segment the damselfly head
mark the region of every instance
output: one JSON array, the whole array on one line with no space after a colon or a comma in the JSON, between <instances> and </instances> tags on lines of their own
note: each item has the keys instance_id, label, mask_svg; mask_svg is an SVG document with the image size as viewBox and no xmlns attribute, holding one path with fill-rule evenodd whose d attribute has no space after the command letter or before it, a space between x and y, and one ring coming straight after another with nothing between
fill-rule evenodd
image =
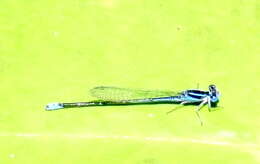
<instances>
[{"instance_id":1,"label":"damselfly head","mask_svg":"<svg viewBox=\"0 0 260 164\"><path fill-rule=\"evenodd\" d=\"M217 106L217 104L219 101L219 96L220 96L219 92L216 87L215 85L209 85L209 88L210 100L213 107L216 106Z\"/></svg>"},{"instance_id":2,"label":"damselfly head","mask_svg":"<svg viewBox=\"0 0 260 164\"><path fill-rule=\"evenodd\" d=\"M213 92L217 90L215 85L209 85L209 91Z\"/></svg>"},{"instance_id":3,"label":"damselfly head","mask_svg":"<svg viewBox=\"0 0 260 164\"><path fill-rule=\"evenodd\" d=\"M212 96L217 96L219 92L218 91L215 85L209 85L209 91Z\"/></svg>"}]
</instances>

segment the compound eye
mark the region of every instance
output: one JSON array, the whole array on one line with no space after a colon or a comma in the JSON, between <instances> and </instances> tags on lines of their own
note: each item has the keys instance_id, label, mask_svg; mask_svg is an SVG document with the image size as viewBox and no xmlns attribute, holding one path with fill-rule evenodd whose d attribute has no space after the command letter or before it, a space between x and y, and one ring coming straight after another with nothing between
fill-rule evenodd
<instances>
[{"instance_id":1,"label":"compound eye","mask_svg":"<svg viewBox=\"0 0 260 164\"><path fill-rule=\"evenodd\" d=\"M209 90L216 90L216 86L214 85L209 85Z\"/></svg>"},{"instance_id":2,"label":"compound eye","mask_svg":"<svg viewBox=\"0 0 260 164\"><path fill-rule=\"evenodd\" d=\"M218 102L220 100L216 97L214 96L212 97L211 98L211 102L214 103Z\"/></svg>"}]
</instances>

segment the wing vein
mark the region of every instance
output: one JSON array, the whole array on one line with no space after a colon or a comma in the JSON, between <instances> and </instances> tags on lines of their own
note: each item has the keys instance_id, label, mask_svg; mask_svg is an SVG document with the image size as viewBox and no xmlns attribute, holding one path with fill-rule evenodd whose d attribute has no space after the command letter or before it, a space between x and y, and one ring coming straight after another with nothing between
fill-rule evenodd
<instances>
[{"instance_id":1,"label":"wing vein","mask_svg":"<svg viewBox=\"0 0 260 164\"><path fill-rule=\"evenodd\" d=\"M90 94L94 97L99 98L97 99L104 100L117 101L121 100L138 99L148 98L159 97L173 96L177 95L177 93L172 91L151 90L133 89L116 87L104 86L99 86L90 90Z\"/></svg>"}]
</instances>

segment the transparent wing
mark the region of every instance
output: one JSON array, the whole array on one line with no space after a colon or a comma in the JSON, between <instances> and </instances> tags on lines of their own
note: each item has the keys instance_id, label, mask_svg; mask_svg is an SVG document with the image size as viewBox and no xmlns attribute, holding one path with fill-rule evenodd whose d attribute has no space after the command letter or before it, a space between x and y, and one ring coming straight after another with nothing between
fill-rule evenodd
<instances>
[{"instance_id":1,"label":"transparent wing","mask_svg":"<svg viewBox=\"0 0 260 164\"><path fill-rule=\"evenodd\" d=\"M101 100L117 101L124 100L135 99L150 98L159 97L174 96L178 94L177 92L169 91L151 90L146 90L132 89L115 87L103 86L98 86L100 87L96 87L90 90L91 95Z\"/></svg>"}]
</instances>

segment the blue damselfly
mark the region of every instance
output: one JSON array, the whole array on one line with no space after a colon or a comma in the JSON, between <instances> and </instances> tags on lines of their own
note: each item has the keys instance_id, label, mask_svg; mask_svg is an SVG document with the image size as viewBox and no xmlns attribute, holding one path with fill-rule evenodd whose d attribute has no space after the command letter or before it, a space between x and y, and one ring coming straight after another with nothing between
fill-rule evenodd
<instances>
[{"instance_id":1,"label":"blue damselfly","mask_svg":"<svg viewBox=\"0 0 260 164\"><path fill-rule=\"evenodd\" d=\"M91 95L99 99L98 100L86 102L62 103L51 103L47 105L45 109L49 111L65 108L82 107L96 106L121 105L127 105L150 104L163 104L168 103L184 105L197 105L197 108L195 110L197 116L202 124L201 118L200 117L199 112L205 104L207 105L210 112L212 107L217 107L219 100L220 95L215 85L209 85L208 90L209 91L205 91L197 89L193 89L185 90L180 92L152 90L140 90L123 88L102 86L94 88L90 90ZM172 111L168 112L169 113Z\"/></svg>"}]
</instances>

